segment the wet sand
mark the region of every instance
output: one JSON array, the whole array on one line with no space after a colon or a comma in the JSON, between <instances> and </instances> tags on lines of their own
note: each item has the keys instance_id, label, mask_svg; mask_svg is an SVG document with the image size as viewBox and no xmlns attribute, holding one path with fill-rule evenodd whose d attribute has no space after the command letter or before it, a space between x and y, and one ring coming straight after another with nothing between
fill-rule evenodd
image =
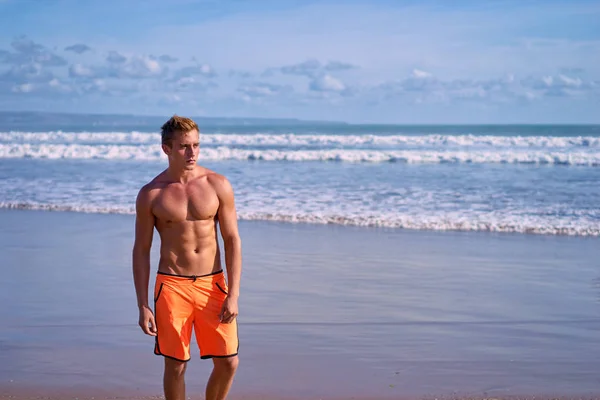
<instances>
[{"instance_id":1,"label":"wet sand","mask_svg":"<svg viewBox=\"0 0 600 400\"><path fill-rule=\"evenodd\" d=\"M243 291L240 300L240 366L230 399L471 399L600 399L600 280L598 239L539 236L417 232L253 222L241 222L244 251ZM3 255L4 278L0 283L0 358L0 399L160 398L162 359L152 354L153 341L139 332L130 268L133 216L0 210L0 250ZM188 398L202 398L211 363L199 359L194 341L187 376ZM153 272L156 267L156 254L153 250Z\"/></svg>"},{"instance_id":2,"label":"wet sand","mask_svg":"<svg viewBox=\"0 0 600 400\"><path fill-rule=\"evenodd\" d=\"M164 400L164 395L144 396L139 396L134 393L128 394L112 394L108 391L83 391L73 390L49 391L42 389L21 389L14 391L9 387L0 387L0 400ZM445 395L443 396L405 396L383 397L361 397L351 396L335 398L328 398L331 400L388 400L392 399L397 400L598 400L600 397L592 395L588 396L564 396L542 395L518 396L461 396ZM297 397L284 397L272 394L268 395L256 395L250 396L238 395L230 396L229 400L297 400L301 398ZM204 395L188 395L187 398L191 400L200 400L204 399ZM306 400L318 400L323 398L318 397L304 398Z\"/></svg>"}]
</instances>

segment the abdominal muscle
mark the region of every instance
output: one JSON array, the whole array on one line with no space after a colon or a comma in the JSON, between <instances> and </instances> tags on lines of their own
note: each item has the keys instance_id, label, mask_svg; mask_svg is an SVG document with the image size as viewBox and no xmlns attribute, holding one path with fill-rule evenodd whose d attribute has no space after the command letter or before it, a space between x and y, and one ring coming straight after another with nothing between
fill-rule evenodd
<instances>
[{"instance_id":1,"label":"abdominal muscle","mask_svg":"<svg viewBox=\"0 0 600 400\"><path fill-rule=\"evenodd\" d=\"M157 223L157 229L161 239L160 258L158 271L178 275L199 276L209 274L221 270L220 252L218 246L215 221L212 219L206 220L186 221L166 223Z\"/></svg>"}]
</instances>

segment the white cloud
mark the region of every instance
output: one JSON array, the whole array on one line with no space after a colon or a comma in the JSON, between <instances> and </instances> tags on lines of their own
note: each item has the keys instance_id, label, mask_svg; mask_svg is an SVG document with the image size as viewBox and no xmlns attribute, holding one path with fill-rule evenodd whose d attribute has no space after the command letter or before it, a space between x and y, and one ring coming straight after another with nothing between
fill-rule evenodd
<instances>
[{"instance_id":1,"label":"white cloud","mask_svg":"<svg viewBox=\"0 0 600 400\"><path fill-rule=\"evenodd\" d=\"M15 85L12 90L13 92L18 93L29 93L33 91L34 89L34 85L30 83L24 83L26 84Z\"/></svg>"},{"instance_id":2,"label":"white cloud","mask_svg":"<svg viewBox=\"0 0 600 400\"><path fill-rule=\"evenodd\" d=\"M561 75L558 76L558 79L566 86L571 87L578 88L582 86L582 80L578 78L571 78L561 74Z\"/></svg>"},{"instance_id":3,"label":"white cloud","mask_svg":"<svg viewBox=\"0 0 600 400\"><path fill-rule=\"evenodd\" d=\"M549 87L552 86L554 79L552 76L544 76L546 77L542 77L541 80L545 85L545 86Z\"/></svg>"},{"instance_id":4,"label":"white cloud","mask_svg":"<svg viewBox=\"0 0 600 400\"><path fill-rule=\"evenodd\" d=\"M285 93L290 93L294 91L291 86L278 85L260 82L252 84L246 84L239 87L238 91L242 93L249 98L255 98L270 97Z\"/></svg>"},{"instance_id":5,"label":"white cloud","mask_svg":"<svg viewBox=\"0 0 600 400\"><path fill-rule=\"evenodd\" d=\"M285 66L278 68L270 68L265 71L267 76L272 76L273 72L278 71L284 74L291 75L305 76L312 79L325 75L327 72L353 70L351 69L359 68L352 64L340 61L330 61L325 64L316 59L308 59L303 62Z\"/></svg>"},{"instance_id":6,"label":"white cloud","mask_svg":"<svg viewBox=\"0 0 600 400\"><path fill-rule=\"evenodd\" d=\"M370 97L380 101L394 99L404 99L422 104L429 103L448 103L472 100L483 100L489 103L498 103L517 102L524 99L531 100L538 100L548 97L560 97L579 96L585 91L593 91L597 86L595 81L584 81L579 78L574 78L563 75L554 76L528 77L520 80L516 79L514 74L508 74L501 78L477 79L461 79L441 80L428 75L413 72L407 78L393 81L389 81L373 87L367 91Z\"/></svg>"},{"instance_id":7,"label":"white cloud","mask_svg":"<svg viewBox=\"0 0 600 400\"><path fill-rule=\"evenodd\" d=\"M95 79L91 82L93 89L101 92L105 92L109 89L108 88L105 81L101 79Z\"/></svg>"},{"instance_id":8,"label":"white cloud","mask_svg":"<svg viewBox=\"0 0 600 400\"><path fill-rule=\"evenodd\" d=\"M0 75L0 81L23 84L23 83L36 82L46 82L51 80L54 76L53 72L52 72L39 63L25 63L27 64L15 65L9 68L5 73Z\"/></svg>"},{"instance_id":9,"label":"white cloud","mask_svg":"<svg viewBox=\"0 0 600 400\"><path fill-rule=\"evenodd\" d=\"M73 88L67 83L63 82L60 80L56 78L53 79L47 83L47 90L53 92L69 93L73 91Z\"/></svg>"},{"instance_id":10,"label":"white cloud","mask_svg":"<svg viewBox=\"0 0 600 400\"><path fill-rule=\"evenodd\" d=\"M208 65L206 64L202 64L199 68L200 72L204 75L212 75L214 72L212 68Z\"/></svg>"},{"instance_id":11,"label":"white cloud","mask_svg":"<svg viewBox=\"0 0 600 400\"><path fill-rule=\"evenodd\" d=\"M558 33L554 28L559 22L574 21L590 9L590 5L551 3L542 8L511 2L510 6L502 7L491 6L486 3L476 7L440 7L427 4L415 6L392 5L376 2L359 4L310 2L305 5L281 11L240 12L190 26L177 26L173 34L163 27L150 34L145 43L155 43L177 54L186 54L191 46L214 64L222 68L241 66L253 71L262 71L275 65L286 66L286 73L314 77L314 67L308 62L297 64L299 60L341 60L352 65L359 65L365 83L396 79L399 71L411 71L417 64L422 71L434 71L439 78L450 79L466 74L477 79L483 79L487 76L498 76L510 71L521 76L527 74L538 74L563 68L566 59L573 67L584 67L600 73L600 41L590 41L585 49L573 40L557 39ZM202 43L180 39L199 37L207 32L224 46L214 46L211 40ZM544 26L554 38L543 43L534 36ZM290 68L296 65L304 68Z\"/></svg>"},{"instance_id":12,"label":"white cloud","mask_svg":"<svg viewBox=\"0 0 600 400\"><path fill-rule=\"evenodd\" d=\"M183 98L179 95L170 93L166 93L161 96L160 101L163 104L169 104L167 105L176 104L182 102Z\"/></svg>"},{"instance_id":13,"label":"white cloud","mask_svg":"<svg viewBox=\"0 0 600 400\"><path fill-rule=\"evenodd\" d=\"M292 75L298 75L302 76L313 77L320 72L322 68L322 64L318 60L314 59L310 59L300 63L292 65L284 66L279 69L282 73Z\"/></svg>"},{"instance_id":14,"label":"white cloud","mask_svg":"<svg viewBox=\"0 0 600 400\"><path fill-rule=\"evenodd\" d=\"M387 106L393 114L399 105L419 103L425 108L444 102L444 107L432 108L431 118L437 118L436 112L450 116L454 106L474 107L480 105L510 104L505 110L518 113L523 103L549 104L564 101L562 110L575 109L576 99L598 99L600 70L600 40L586 28L578 31L581 37L562 37L570 28L555 30L554 26L588 10L591 6L552 3L542 8L511 2L511 6L443 7L427 5L408 6L373 3L306 2L299 6L225 13L217 19L207 19L191 24L171 22L173 29L164 24L126 36L116 29L109 41L82 33L76 41L55 45L66 51L63 65L45 46L29 40L18 41L7 51L0 50L0 62L9 62L6 66L0 65L0 91L9 92L13 86L33 84L32 97L43 93L42 87L55 80L79 93L120 95L126 107L143 107L130 99L136 96L155 104L164 92L171 93L187 105L193 99L208 112L234 114L239 110L240 96L255 100L251 105L255 113L272 113L276 109L287 115L328 115L331 110L323 99L337 101L339 112L356 119L380 114ZM194 96L210 88L212 96ZM543 28L551 34L543 38ZM93 47L94 51L84 50L84 46ZM77 38L75 31L67 37Z\"/></svg>"},{"instance_id":15,"label":"white cloud","mask_svg":"<svg viewBox=\"0 0 600 400\"><path fill-rule=\"evenodd\" d=\"M428 72L417 69L413 69L412 73L412 77L413 77L417 79L422 79L427 78L432 76L432 74Z\"/></svg>"},{"instance_id":16,"label":"white cloud","mask_svg":"<svg viewBox=\"0 0 600 400\"><path fill-rule=\"evenodd\" d=\"M538 78L530 76L521 80L521 85L526 88L534 90L539 92L540 96L558 96L565 97L579 95L583 93L593 91L597 88L596 81L590 80L586 81L579 77L570 77L563 74L556 75L558 76L549 75Z\"/></svg>"},{"instance_id":17,"label":"white cloud","mask_svg":"<svg viewBox=\"0 0 600 400\"><path fill-rule=\"evenodd\" d=\"M81 78L79 77L87 78L91 78L95 76L96 74L92 68L85 66L81 64L74 64L69 67L69 76L76 78Z\"/></svg>"},{"instance_id":18,"label":"white cloud","mask_svg":"<svg viewBox=\"0 0 600 400\"><path fill-rule=\"evenodd\" d=\"M12 85L11 92L16 94L23 95L53 96L72 92L71 86L62 82L58 78L53 78L52 80L44 82L30 82Z\"/></svg>"},{"instance_id":19,"label":"white cloud","mask_svg":"<svg viewBox=\"0 0 600 400\"><path fill-rule=\"evenodd\" d=\"M127 61L127 57L126 57L118 52L114 51L110 51L106 59L109 63L120 64L124 63Z\"/></svg>"},{"instance_id":20,"label":"white cloud","mask_svg":"<svg viewBox=\"0 0 600 400\"><path fill-rule=\"evenodd\" d=\"M123 56L119 54L114 54L108 71L108 75L113 77L120 78L140 79L158 77L162 76L166 70L158 61L148 56L139 55Z\"/></svg>"},{"instance_id":21,"label":"white cloud","mask_svg":"<svg viewBox=\"0 0 600 400\"><path fill-rule=\"evenodd\" d=\"M84 78L88 79L103 78L128 79L137 79L160 78L165 76L167 69L157 60L150 56L136 55L125 56L117 52L111 51L106 59L107 65L101 65L88 66L78 63L74 64L69 67L69 76L76 78Z\"/></svg>"},{"instance_id":22,"label":"white cloud","mask_svg":"<svg viewBox=\"0 0 600 400\"><path fill-rule=\"evenodd\" d=\"M187 76L178 79L175 81L168 81L164 83L166 90L184 92L203 92L210 89L214 89L220 87L217 83L210 81L206 81L197 77L191 76Z\"/></svg>"},{"instance_id":23,"label":"white cloud","mask_svg":"<svg viewBox=\"0 0 600 400\"><path fill-rule=\"evenodd\" d=\"M340 92L345 91L346 87L340 80L335 78L330 75L326 75L313 79L310 83L309 88L314 91L323 92Z\"/></svg>"},{"instance_id":24,"label":"white cloud","mask_svg":"<svg viewBox=\"0 0 600 400\"><path fill-rule=\"evenodd\" d=\"M204 63L205 64L199 64L191 66L187 66L175 71L173 77L173 79L177 80L183 78L197 76L202 76L208 78L213 78L217 76L215 69L208 64Z\"/></svg>"},{"instance_id":25,"label":"white cloud","mask_svg":"<svg viewBox=\"0 0 600 400\"><path fill-rule=\"evenodd\" d=\"M12 52L4 50L0 50L0 63L16 65L31 64L35 64L47 67L59 67L67 64L66 60L45 48L44 46L34 42L25 36L21 36L11 41L11 46L14 51Z\"/></svg>"}]
</instances>

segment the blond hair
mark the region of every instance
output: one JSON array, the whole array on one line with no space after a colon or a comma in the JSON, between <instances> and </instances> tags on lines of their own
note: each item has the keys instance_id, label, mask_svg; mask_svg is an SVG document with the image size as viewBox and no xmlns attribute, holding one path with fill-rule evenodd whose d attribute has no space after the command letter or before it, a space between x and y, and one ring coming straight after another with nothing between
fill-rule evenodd
<instances>
[{"instance_id":1,"label":"blond hair","mask_svg":"<svg viewBox=\"0 0 600 400\"><path fill-rule=\"evenodd\" d=\"M185 133L195 129L195 130L200 131L197 125L192 119L175 115L162 125L161 130L161 136L162 144L167 144L165 145L171 146L175 134L180 133Z\"/></svg>"}]
</instances>

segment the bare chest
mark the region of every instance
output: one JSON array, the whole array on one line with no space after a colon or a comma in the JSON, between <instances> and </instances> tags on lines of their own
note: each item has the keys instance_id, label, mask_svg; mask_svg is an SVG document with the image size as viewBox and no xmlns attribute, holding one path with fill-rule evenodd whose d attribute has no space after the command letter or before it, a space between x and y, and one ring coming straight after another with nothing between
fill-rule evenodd
<instances>
[{"instance_id":1,"label":"bare chest","mask_svg":"<svg viewBox=\"0 0 600 400\"><path fill-rule=\"evenodd\" d=\"M219 200L214 190L210 185L204 184L192 185L194 186L171 185L161 190L153 203L153 213L158 219L168 223L175 222L205 220L213 219L217 212L219 205Z\"/></svg>"}]
</instances>

